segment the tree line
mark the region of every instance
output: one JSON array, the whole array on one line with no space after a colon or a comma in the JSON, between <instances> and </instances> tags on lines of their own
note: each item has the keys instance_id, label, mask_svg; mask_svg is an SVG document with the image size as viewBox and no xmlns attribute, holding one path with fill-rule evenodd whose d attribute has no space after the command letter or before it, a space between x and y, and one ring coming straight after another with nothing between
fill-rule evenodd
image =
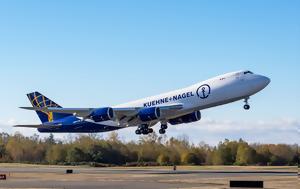
<instances>
[{"instance_id":1,"label":"tree line","mask_svg":"<svg viewBox=\"0 0 300 189\"><path fill-rule=\"evenodd\" d=\"M248 144L245 140L231 141L226 139L215 146L211 146L202 142L196 145L189 142L188 138L184 136L176 138L172 137L167 140L166 135L159 136L155 133L145 136L141 136L138 141L125 142L121 140L116 132L111 132L108 138L105 139L94 134L88 135L78 135L75 139L63 141L61 140L56 140L52 134L46 138L41 138L37 135L27 137L18 132L12 135L5 133L0 133L0 162L36 163L41 164L53 164L68 165L89 164L93 166L110 166L117 165L136 166L159 165L256 165L297 165L299 160L299 149L297 144L293 145L281 144Z\"/></svg>"}]
</instances>

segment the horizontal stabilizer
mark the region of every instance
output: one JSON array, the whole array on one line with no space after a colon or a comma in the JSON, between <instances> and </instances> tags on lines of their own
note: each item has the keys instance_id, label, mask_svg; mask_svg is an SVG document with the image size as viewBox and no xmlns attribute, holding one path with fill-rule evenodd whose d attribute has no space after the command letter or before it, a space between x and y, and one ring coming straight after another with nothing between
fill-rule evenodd
<instances>
[{"instance_id":1,"label":"horizontal stabilizer","mask_svg":"<svg viewBox=\"0 0 300 189\"><path fill-rule=\"evenodd\" d=\"M40 129L38 128L50 129L54 129L62 127L59 125L47 125L39 124L37 125L14 125L14 127L18 127L31 128L35 128Z\"/></svg>"},{"instance_id":2,"label":"horizontal stabilizer","mask_svg":"<svg viewBox=\"0 0 300 189\"><path fill-rule=\"evenodd\" d=\"M72 114L81 117L85 117L89 115L94 109L95 108L65 108L47 107L20 107L21 109L32 110L46 112L62 113L67 114Z\"/></svg>"}]
</instances>

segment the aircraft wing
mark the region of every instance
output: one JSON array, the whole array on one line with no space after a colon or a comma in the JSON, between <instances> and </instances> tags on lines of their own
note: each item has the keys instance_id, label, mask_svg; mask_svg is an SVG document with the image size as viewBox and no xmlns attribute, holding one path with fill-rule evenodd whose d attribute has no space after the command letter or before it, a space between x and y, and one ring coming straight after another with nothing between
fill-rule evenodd
<instances>
[{"instance_id":1,"label":"aircraft wing","mask_svg":"<svg viewBox=\"0 0 300 189\"><path fill-rule=\"evenodd\" d=\"M114 111L116 115L117 119L120 123L124 123L133 124L138 120L138 114L141 109L146 108L144 107L135 107L133 108L113 108ZM178 103L176 104L167 105L161 106L156 106L159 107L162 113L170 111L179 110L183 108L183 105Z\"/></svg>"},{"instance_id":2,"label":"aircraft wing","mask_svg":"<svg viewBox=\"0 0 300 189\"><path fill-rule=\"evenodd\" d=\"M128 116L128 117L132 116L137 115L140 110L146 107L132 107L126 108L126 107L124 108L113 108L114 111L117 115L122 116ZM178 103L176 104L174 104L162 106L156 106L159 107L162 112L166 111L175 110L179 110L183 108L183 105Z\"/></svg>"},{"instance_id":3,"label":"aircraft wing","mask_svg":"<svg viewBox=\"0 0 300 189\"><path fill-rule=\"evenodd\" d=\"M19 107L23 109L32 110L46 112L62 113L67 114L71 114L76 116L79 117L87 118L96 108L67 108L47 107ZM135 119L141 109L146 108L144 107L124 107L120 108L112 108L116 116L117 120L122 122L125 121L125 122L129 122ZM179 110L183 108L183 104L177 103L175 104L156 106L160 108L161 112L166 112L174 110Z\"/></svg>"}]
</instances>

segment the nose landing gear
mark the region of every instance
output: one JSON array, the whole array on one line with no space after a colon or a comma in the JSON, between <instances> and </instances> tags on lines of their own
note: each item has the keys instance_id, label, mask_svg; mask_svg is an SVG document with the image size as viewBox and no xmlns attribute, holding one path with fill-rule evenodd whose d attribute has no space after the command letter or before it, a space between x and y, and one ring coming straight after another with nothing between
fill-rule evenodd
<instances>
[{"instance_id":1,"label":"nose landing gear","mask_svg":"<svg viewBox=\"0 0 300 189\"><path fill-rule=\"evenodd\" d=\"M250 105L244 105L244 109L247 110L251 109L250 108Z\"/></svg>"},{"instance_id":2,"label":"nose landing gear","mask_svg":"<svg viewBox=\"0 0 300 189\"><path fill-rule=\"evenodd\" d=\"M245 110L249 110L250 109L250 105L248 104L249 96L247 99L246 97L244 101L245 103L244 108Z\"/></svg>"}]
</instances>

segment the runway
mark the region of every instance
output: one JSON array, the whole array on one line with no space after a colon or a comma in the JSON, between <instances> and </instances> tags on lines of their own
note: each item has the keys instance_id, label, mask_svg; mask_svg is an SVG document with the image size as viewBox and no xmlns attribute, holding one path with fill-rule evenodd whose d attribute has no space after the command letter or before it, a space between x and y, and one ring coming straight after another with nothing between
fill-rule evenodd
<instances>
[{"instance_id":1,"label":"runway","mask_svg":"<svg viewBox=\"0 0 300 189\"><path fill-rule=\"evenodd\" d=\"M266 168L266 169L251 167L252 168L242 167L178 167L178 171L173 171L171 167L132 168L97 168L75 167L44 166L18 165L11 166L7 164L3 166L0 163L0 174L5 174L8 176L7 180L0 181L0 188L63 188L67 189L75 188L94 189L92 188L125 189L162 189L169 188L167 189L184 188L188 189L205 188L229 188L228 184L230 180L264 180L266 188L288 188L290 189L297 188L297 168ZM66 169L73 169L75 174L65 174Z\"/></svg>"}]
</instances>

